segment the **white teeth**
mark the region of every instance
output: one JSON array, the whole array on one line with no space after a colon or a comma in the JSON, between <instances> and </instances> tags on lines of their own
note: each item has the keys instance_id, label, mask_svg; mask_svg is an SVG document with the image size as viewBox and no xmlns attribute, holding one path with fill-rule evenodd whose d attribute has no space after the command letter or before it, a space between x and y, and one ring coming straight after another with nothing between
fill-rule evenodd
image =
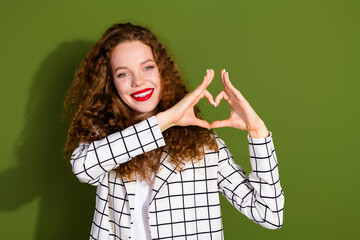
<instances>
[{"instance_id":1,"label":"white teeth","mask_svg":"<svg viewBox=\"0 0 360 240\"><path fill-rule=\"evenodd\" d=\"M139 98L144 97L151 93L153 90L152 89L148 91L146 91L146 92L134 95L132 95L136 98Z\"/></svg>"}]
</instances>

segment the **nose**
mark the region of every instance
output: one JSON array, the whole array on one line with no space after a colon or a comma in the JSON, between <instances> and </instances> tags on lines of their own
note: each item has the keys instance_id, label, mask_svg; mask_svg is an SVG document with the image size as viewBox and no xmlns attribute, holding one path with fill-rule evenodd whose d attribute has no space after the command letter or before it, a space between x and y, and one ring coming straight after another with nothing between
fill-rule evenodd
<instances>
[{"instance_id":1,"label":"nose","mask_svg":"<svg viewBox=\"0 0 360 240\"><path fill-rule=\"evenodd\" d=\"M141 74L137 74L133 76L131 84L132 87L138 87L144 85L146 83L146 79Z\"/></svg>"}]
</instances>

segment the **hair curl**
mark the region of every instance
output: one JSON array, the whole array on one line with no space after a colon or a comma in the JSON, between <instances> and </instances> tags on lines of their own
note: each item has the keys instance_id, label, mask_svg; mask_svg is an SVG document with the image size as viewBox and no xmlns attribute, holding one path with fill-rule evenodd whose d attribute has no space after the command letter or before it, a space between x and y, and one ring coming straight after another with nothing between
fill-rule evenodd
<instances>
[{"instance_id":1,"label":"hair curl","mask_svg":"<svg viewBox=\"0 0 360 240\"><path fill-rule=\"evenodd\" d=\"M139 41L151 47L154 58L160 72L162 89L162 97L157 107L157 112L161 112L170 108L185 96L188 92L183 82L179 71L172 58L157 38L146 28L128 23L116 24L109 28L92 48L80 65L76 72L74 81L68 92L64 103L65 109L65 115L72 117L64 150L68 159L80 142L89 143L103 138L108 135L141 121L135 118L135 112L125 104L119 96L114 84L110 62L112 50L120 43L134 41ZM206 129L195 126L180 127L176 126L166 130L163 134L167 146L140 155L125 163L119 165L116 169L121 177L128 179L134 179L137 173L142 180L150 182L152 174L157 172L160 164L160 158L164 150L168 153L172 161L181 172L183 161L200 160L204 155L204 146L217 150L214 134ZM199 109L195 107L195 115L199 116Z\"/></svg>"}]
</instances>

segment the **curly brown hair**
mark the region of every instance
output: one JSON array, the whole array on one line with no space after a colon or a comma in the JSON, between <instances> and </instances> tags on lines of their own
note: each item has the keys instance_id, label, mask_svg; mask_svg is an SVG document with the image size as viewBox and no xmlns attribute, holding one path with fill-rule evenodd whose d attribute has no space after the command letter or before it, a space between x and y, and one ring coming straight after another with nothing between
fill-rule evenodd
<instances>
[{"instance_id":1,"label":"curly brown hair","mask_svg":"<svg viewBox=\"0 0 360 240\"><path fill-rule=\"evenodd\" d=\"M179 71L172 58L160 42L149 29L129 23L120 23L112 26L106 31L101 38L92 48L80 65L75 75L74 81L67 93L65 103L65 115L72 117L64 150L68 159L80 142L87 143L104 138L108 135L126 128L142 120L136 119L134 111L124 103L119 96L114 84L110 62L112 50L120 43L135 41L139 41L151 47L154 58L159 70L162 88L161 99L157 107L157 112L161 112L170 108L183 98L188 92L183 82ZM204 156L204 146L217 151L217 146L213 132L197 126L180 127L176 126L166 130L163 134L166 146L138 156L125 163L119 165L116 169L121 177L132 180L138 175L143 180L151 182L151 176L156 173L160 165L160 158L164 151L168 153L172 161L181 172L184 161L199 160ZM199 117L199 109L195 107L195 114Z\"/></svg>"}]
</instances>

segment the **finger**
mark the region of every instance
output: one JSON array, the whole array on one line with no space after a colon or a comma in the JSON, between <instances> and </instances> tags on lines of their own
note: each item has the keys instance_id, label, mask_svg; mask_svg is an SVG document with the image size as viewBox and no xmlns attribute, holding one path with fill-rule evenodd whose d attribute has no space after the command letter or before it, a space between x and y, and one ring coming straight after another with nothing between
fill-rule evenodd
<instances>
[{"instance_id":1,"label":"finger","mask_svg":"<svg viewBox=\"0 0 360 240\"><path fill-rule=\"evenodd\" d=\"M226 127L230 127L230 124L228 119L224 120L221 120L215 121L210 124L210 128L217 128Z\"/></svg>"},{"instance_id":2,"label":"finger","mask_svg":"<svg viewBox=\"0 0 360 240\"><path fill-rule=\"evenodd\" d=\"M214 105L215 102L212 95L206 90L204 92L204 97L206 97L207 98L209 103L212 105Z\"/></svg>"},{"instance_id":3,"label":"finger","mask_svg":"<svg viewBox=\"0 0 360 240\"><path fill-rule=\"evenodd\" d=\"M221 72L221 79L224 86L228 84L227 83L225 77L226 71L224 68Z\"/></svg>"},{"instance_id":4,"label":"finger","mask_svg":"<svg viewBox=\"0 0 360 240\"><path fill-rule=\"evenodd\" d=\"M212 81L215 75L215 71L212 69L211 68L210 74L209 78L210 76L210 83Z\"/></svg>"},{"instance_id":5,"label":"finger","mask_svg":"<svg viewBox=\"0 0 360 240\"><path fill-rule=\"evenodd\" d=\"M229 97L223 89L216 97L215 100L215 106L219 106L220 103L222 99L225 99L227 102L229 99Z\"/></svg>"},{"instance_id":6,"label":"finger","mask_svg":"<svg viewBox=\"0 0 360 240\"><path fill-rule=\"evenodd\" d=\"M221 71L221 75L220 73L222 82L224 85L224 75L226 72L226 70L224 69L222 70Z\"/></svg>"},{"instance_id":7,"label":"finger","mask_svg":"<svg viewBox=\"0 0 360 240\"><path fill-rule=\"evenodd\" d=\"M194 125L209 129L210 127L210 125L207 121L199 119L198 119L194 120L194 121L192 125Z\"/></svg>"},{"instance_id":8,"label":"finger","mask_svg":"<svg viewBox=\"0 0 360 240\"><path fill-rule=\"evenodd\" d=\"M206 80L206 84L205 82L206 88L207 88L212 81L214 77L214 71L215 70L211 69L209 71L208 69L206 76L205 75Z\"/></svg>"},{"instance_id":9,"label":"finger","mask_svg":"<svg viewBox=\"0 0 360 240\"><path fill-rule=\"evenodd\" d=\"M204 88L205 90L208 84L209 78L209 70L206 71L208 71L206 75L205 75L201 84L195 89L194 90L193 92L199 93L203 91L204 91Z\"/></svg>"},{"instance_id":10,"label":"finger","mask_svg":"<svg viewBox=\"0 0 360 240\"><path fill-rule=\"evenodd\" d=\"M246 100L238 89L235 88L231 83L229 77L229 73L225 71L224 70L223 77L223 84L225 89L227 93L232 95L239 101L246 101Z\"/></svg>"},{"instance_id":11,"label":"finger","mask_svg":"<svg viewBox=\"0 0 360 240\"><path fill-rule=\"evenodd\" d=\"M197 95L198 95L202 94L211 82L213 80L214 74L214 70L210 69L205 76L203 81L193 92Z\"/></svg>"},{"instance_id":12,"label":"finger","mask_svg":"<svg viewBox=\"0 0 360 240\"><path fill-rule=\"evenodd\" d=\"M227 80L225 77L226 73L227 73L225 69L224 68L221 72L221 79L224 89L226 93L229 97L233 97L232 91L229 87L231 84L229 78Z\"/></svg>"}]
</instances>

